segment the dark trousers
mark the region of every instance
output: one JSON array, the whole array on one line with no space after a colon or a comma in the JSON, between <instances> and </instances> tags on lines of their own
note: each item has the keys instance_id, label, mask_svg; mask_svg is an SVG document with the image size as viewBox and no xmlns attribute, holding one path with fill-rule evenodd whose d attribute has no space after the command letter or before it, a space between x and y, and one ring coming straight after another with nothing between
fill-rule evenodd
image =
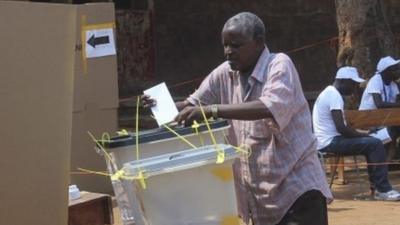
<instances>
[{"instance_id":1,"label":"dark trousers","mask_svg":"<svg viewBox=\"0 0 400 225\"><path fill-rule=\"evenodd\" d=\"M306 192L298 198L295 202L290 208L283 218L277 225L328 225L327 206L326 202L326 198L324 197L320 191L315 190L311 190Z\"/></svg>"},{"instance_id":2,"label":"dark trousers","mask_svg":"<svg viewBox=\"0 0 400 225\"><path fill-rule=\"evenodd\" d=\"M365 155L367 163L373 164L376 163L384 163L386 159L386 155L384 147L382 143L379 139L371 137L347 138L340 136L336 136L331 142L328 146L320 150L322 152L328 152L333 153L344 156L349 155ZM371 186L372 190L377 190L380 192L386 192L391 190L392 188L388 180L388 169L387 165L369 165L368 168L369 179Z\"/></svg>"},{"instance_id":3,"label":"dark trousers","mask_svg":"<svg viewBox=\"0 0 400 225\"><path fill-rule=\"evenodd\" d=\"M400 137L400 126L391 126L393 127L388 127L388 131L390 136L392 140L392 141L396 141L396 139Z\"/></svg>"}]
</instances>

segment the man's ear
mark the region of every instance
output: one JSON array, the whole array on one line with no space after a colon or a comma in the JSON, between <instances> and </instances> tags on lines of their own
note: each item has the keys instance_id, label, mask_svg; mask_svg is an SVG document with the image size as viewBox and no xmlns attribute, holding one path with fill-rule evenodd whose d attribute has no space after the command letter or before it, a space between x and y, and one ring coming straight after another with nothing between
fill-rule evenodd
<instances>
[{"instance_id":1,"label":"man's ear","mask_svg":"<svg viewBox=\"0 0 400 225\"><path fill-rule=\"evenodd\" d=\"M257 36L256 38L255 36L255 41L257 46L257 50L263 51L261 50L263 50L265 45L265 41L263 37L261 36Z\"/></svg>"}]
</instances>

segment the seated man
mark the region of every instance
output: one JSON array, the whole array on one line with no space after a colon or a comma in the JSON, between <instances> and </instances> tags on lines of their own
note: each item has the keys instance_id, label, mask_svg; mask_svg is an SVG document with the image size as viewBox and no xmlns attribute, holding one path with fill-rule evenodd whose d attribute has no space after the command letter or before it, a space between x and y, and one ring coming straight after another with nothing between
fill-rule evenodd
<instances>
[{"instance_id":1,"label":"seated man","mask_svg":"<svg viewBox=\"0 0 400 225\"><path fill-rule=\"evenodd\" d=\"M385 154L384 147L381 141L366 134L361 133L346 125L343 114L344 106L344 101L342 96L346 96L351 95L354 90L356 90L358 83L365 81L359 77L357 70L353 67L344 67L338 70L334 83L323 90L316 100L313 110L313 121L314 131L318 141L318 149L322 152L328 152L343 155L365 155L367 163L376 164L385 162ZM388 180L388 170L387 165L370 165L368 168L369 178L372 192L375 192L374 198L380 200L396 201L400 199L400 193L394 190Z\"/></svg>"},{"instance_id":2,"label":"seated man","mask_svg":"<svg viewBox=\"0 0 400 225\"><path fill-rule=\"evenodd\" d=\"M400 107L400 92L398 84L395 81L399 78L400 72L400 68L399 66L400 60L394 60L391 56L381 58L377 66L377 72L369 81L363 94L359 109L360 110L366 110L382 108L391 108ZM395 142L398 137L400 137L400 127L389 127L388 129L391 139Z\"/></svg>"}]
</instances>

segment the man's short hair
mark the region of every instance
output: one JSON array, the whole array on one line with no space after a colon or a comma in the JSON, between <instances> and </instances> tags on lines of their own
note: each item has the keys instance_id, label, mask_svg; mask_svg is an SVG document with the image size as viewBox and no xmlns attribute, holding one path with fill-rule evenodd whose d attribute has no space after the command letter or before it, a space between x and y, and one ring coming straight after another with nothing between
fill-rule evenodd
<instances>
[{"instance_id":1,"label":"man's short hair","mask_svg":"<svg viewBox=\"0 0 400 225\"><path fill-rule=\"evenodd\" d=\"M223 30L224 30L232 26L239 28L243 33L244 34L254 39L258 38L262 38L263 41L265 41L265 28L264 24L260 18L256 15L252 13L248 12L242 12L228 19L223 28Z\"/></svg>"}]
</instances>

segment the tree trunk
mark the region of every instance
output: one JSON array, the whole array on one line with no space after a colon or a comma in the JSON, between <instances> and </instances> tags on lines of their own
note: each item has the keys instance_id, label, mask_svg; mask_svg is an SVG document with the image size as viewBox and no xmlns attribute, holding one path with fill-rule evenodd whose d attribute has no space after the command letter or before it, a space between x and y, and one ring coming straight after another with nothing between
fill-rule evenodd
<instances>
[{"instance_id":1,"label":"tree trunk","mask_svg":"<svg viewBox=\"0 0 400 225\"><path fill-rule=\"evenodd\" d=\"M339 33L338 39L339 43L339 52L337 58L337 63L338 67L346 65L354 66L358 68L359 72L363 77L368 78L372 76L375 72L377 62L381 57L389 55L396 56L396 47L395 38L388 23L386 18L382 0L335 0L336 7L337 21Z\"/></svg>"}]
</instances>

